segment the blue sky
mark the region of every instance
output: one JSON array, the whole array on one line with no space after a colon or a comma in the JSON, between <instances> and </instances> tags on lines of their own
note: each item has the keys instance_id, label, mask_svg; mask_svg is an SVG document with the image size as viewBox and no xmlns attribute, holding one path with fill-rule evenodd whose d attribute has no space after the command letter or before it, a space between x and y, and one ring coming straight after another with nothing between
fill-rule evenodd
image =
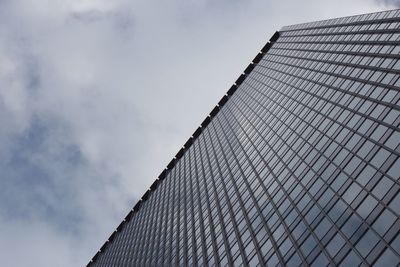
<instances>
[{"instance_id":1,"label":"blue sky","mask_svg":"<svg viewBox=\"0 0 400 267\"><path fill-rule=\"evenodd\" d=\"M324 1L318 0L293 1L285 0L250 1L230 0L209 1L205 0L137 1L129 0L52 0L0 0L0 258L5 266L81 266L86 264L136 202L274 32L284 25L383 10L400 6L399 1L349 0Z\"/></svg>"}]
</instances>

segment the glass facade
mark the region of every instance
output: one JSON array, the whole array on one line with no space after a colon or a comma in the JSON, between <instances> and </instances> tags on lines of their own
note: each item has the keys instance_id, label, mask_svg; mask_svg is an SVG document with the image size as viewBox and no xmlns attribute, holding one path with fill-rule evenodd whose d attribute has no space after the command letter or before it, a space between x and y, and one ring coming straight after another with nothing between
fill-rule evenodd
<instances>
[{"instance_id":1,"label":"glass facade","mask_svg":"<svg viewBox=\"0 0 400 267\"><path fill-rule=\"evenodd\" d=\"M400 263L400 18L400 10L389 11L284 27L275 34L189 140L91 261L90 266L188 266L196 265L219 266L334 266L395 266Z\"/></svg>"}]
</instances>

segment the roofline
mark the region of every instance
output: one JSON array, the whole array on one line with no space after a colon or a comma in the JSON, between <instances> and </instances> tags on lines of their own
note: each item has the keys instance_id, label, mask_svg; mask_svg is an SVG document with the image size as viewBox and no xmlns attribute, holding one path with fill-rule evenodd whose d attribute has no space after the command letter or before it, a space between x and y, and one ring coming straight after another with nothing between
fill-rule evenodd
<instances>
[{"instance_id":1,"label":"roofline","mask_svg":"<svg viewBox=\"0 0 400 267\"><path fill-rule=\"evenodd\" d=\"M272 45L279 37L279 31L276 31L269 40L237 79L227 92L220 100L201 124L189 138L184 145L152 184L123 220L97 252L87 265L90 266L95 263L99 255L106 250L109 244L114 240L116 233L121 232L124 227L140 209L142 205L157 188L161 181L165 179L170 170L172 170L176 164L183 156L187 150L191 147L193 143L216 115L217 115L221 108L225 105L227 101L235 92L250 73L272 46Z\"/></svg>"},{"instance_id":2,"label":"roofline","mask_svg":"<svg viewBox=\"0 0 400 267\"><path fill-rule=\"evenodd\" d=\"M377 14L394 12L400 10L400 8L395 8L393 9L385 10L366 13L362 13L351 15L341 17L337 17L326 19L322 19L314 21L308 22L302 22L288 25L284 26L280 29L280 32L286 32L300 30L304 29L323 28L328 27L326 26L332 27L336 27L340 25L353 25L356 23L352 22L347 23L341 24L342 23L329 25L315 26L306 26L309 25L316 24L324 22L328 22L333 21L338 19L342 19L365 16L373 14ZM371 19L358 22L355 24L367 24L371 22L372 21L380 22L384 22L397 21L397 19L395 18L386 18L382 19ZM294 27L294 29L287 29L291 27Z\"/></svg>"}]
</instances>

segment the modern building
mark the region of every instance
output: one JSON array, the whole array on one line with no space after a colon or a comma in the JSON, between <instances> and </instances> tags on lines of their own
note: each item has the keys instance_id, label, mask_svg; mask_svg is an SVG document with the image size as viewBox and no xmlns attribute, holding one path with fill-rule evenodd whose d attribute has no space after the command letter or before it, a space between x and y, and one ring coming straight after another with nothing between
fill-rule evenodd
<instances>
[{"instance_id":1,"label":"modern building","mask_svg":"<svg viewBox=\"0 0 400 267\"><path fill-rule=\"evenodd\" d=\"M89 266L226 266L335 266L397 266L400 261L400 10L389 11L315 22L284 27L274 35L190 138L90 262Z\"/></svg>"}]
</instances>

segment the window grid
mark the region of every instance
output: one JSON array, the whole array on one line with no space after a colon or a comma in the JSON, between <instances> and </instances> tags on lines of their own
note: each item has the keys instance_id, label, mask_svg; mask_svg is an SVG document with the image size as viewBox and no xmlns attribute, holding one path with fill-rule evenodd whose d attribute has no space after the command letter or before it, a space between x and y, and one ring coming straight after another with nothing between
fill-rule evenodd
<instances>
[{"instance_id":1,"label":"window grid","mask_svg":"<svg viewBox=\"0 0 400 267\"><path fill-rule=\"evenodd\" d=\"M328 265L355 266L400 264L400 29L400 10L382 12L295 25L284 27L252 70L248 72L234 94L228 94L228 101L218 107L219 111L192 141L158 184L140 204L140 208L112 236L92 263L95 266L288 266L323 266Z\"/></svg>"}]
</instances>

